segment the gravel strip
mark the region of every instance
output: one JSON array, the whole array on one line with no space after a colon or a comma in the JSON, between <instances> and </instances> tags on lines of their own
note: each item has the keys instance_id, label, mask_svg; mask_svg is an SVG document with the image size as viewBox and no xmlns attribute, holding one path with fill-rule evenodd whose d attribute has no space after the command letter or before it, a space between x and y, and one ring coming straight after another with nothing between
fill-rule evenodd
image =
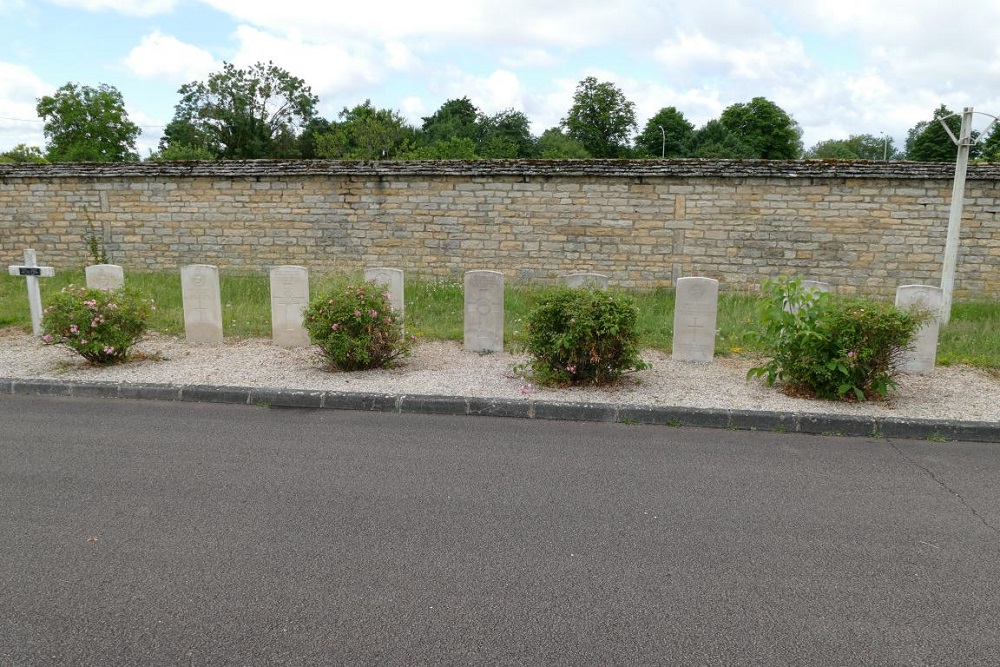
<instances>
[{"instance_id":1,"label":"gravel strip","mask_svg":"<svg viewBox=\"0 0 1000 667\"><path fill-rule=\"evenodd\" d=\"M463 351L460 342L430 341L419 343L412 354L393 369L347 373L326 371L316 348L285 349L272 345L268 339L227 339L223 345L190 344L177 337L152 334L136 348L146 359L106 368L92 366L64 347L43 345L19 328L0 329L0 378L192 385L196 384L392 394L417 394L585 403L706 408L984 422L1000 422L1000 379L972 367L938 367L931 375L901 374L898 389L887 401L858 404L795 398L744 377L755 361L745 358L718 358L711 364L676 362L661 352L649 350L642 355L653 367L627 376L618 386L607 389L582 388L548 389L535 387L525 382L516 370L527 358L506 353L480 354Z\"/></svg>"}]
</instances>

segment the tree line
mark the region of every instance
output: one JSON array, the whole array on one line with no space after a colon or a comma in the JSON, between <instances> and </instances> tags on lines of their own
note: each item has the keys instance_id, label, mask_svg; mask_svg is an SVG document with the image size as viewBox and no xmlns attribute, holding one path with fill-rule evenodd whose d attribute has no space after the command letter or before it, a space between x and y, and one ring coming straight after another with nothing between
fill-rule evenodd
<instances>
[{"instance_id":1,"label":"tree line","mask_svg":"<svg viewBox=\"0 0 1000 667\"><path fill-rule=\"evenodd\" d=\"M943 105L909 130L904 147L897 149L891 137L862 134L819 142L806 151L801 142L802 130L790 114L764 96L729 106L718 117L697 128L674 106L662 108L639 129L634 105L615 84L588 77L579 82L570 108L559 124L535 136L525 113L510 109L487 115L466 97L446 101L418 127L407 122L398 111L376 107L370 100L342 111L332 120L317 115L318 99L306 82L272 63L259 63L243 69L228 63L204 80L182 85L173 117L148 160L286 159L336 159L359 160L663 158L811 159L953 161L958 151L938 119L943 119L957 137L961 118ZM38 98L36 110L44 125L45 147L19 145L0 154L0 162L139 161L136 144L141 129L129 120L120 91L104 83L96 87L67 83L50 96ZM1000 128L972 147L971 158L1000 161Z\"/></svg>"}]
</instances>

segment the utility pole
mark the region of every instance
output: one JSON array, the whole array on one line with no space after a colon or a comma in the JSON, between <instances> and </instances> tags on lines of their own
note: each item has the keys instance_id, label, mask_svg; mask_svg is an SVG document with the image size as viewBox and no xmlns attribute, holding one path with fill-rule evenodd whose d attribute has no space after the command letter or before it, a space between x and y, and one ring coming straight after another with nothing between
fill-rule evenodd
<instances>
[{"instance_id":1,"label":"utility pole","mask_svg":"<svg viewBox=\"0 0 1000 667\"><path fill-rule=\"evenodd\" d=\"M959 138L955 137L943 119L939 119L944 128L958 148L953 186L946 244L942 271L941 286L943 297L940 323L947 324L950 319L954 281L957 263L957 258L964 201L965 182L971 143L971 127L973 111L972 107L964 107Z\"/></svg>"},{"instance_id":2,"label":"utility pole","mask_svg":"<svg viewBox=\"0 0 1000 667\"><path fill-rule=\"evenodd\" d=\"M660 125L658 126L661 131L661 159L665 158L665 132L663 127Z\"/></svg>"}]
</instances>

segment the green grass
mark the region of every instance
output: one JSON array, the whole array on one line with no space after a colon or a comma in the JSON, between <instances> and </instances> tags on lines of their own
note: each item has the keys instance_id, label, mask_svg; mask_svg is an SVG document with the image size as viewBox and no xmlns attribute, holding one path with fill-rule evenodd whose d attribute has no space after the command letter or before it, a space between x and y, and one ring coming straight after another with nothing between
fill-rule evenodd
<instances>
[{"instance_id":1,"label":"green grass","mask_svg":"<svg viewBox=\"0 0 1000 667\"><path fill-rule=\"evenodd\" d=\"M1000 301L957 301L953 307L951 322L940 330L938 360L941 365L966 364L1000 373ZM424 339L462 340L464 315L462 282L455 280L426 280L409 278L406 284L406 323L408 331ZM222 272L220 279L224 329L227 337L270 337L269 278L259 275L232 275ZM183 315L179 272L161 273L128 272L127 284L155 301L157 309L150 321L150 328L161 333L183 335ZM758 299L754 292L743 290L720 293L716 353L724 356L756 351L746 340L746 333L756 328L755 308ZM639 322L641 346L670 352L674 306L674 290L662 288L653 290L631 291L641 312ZM538 285L508 284L505 293L505 339L515 346L522 335L529 314L546 290ZM0 278L0 326L19 326L27 330L30 322L24 279L3 274ZM310 291L313 298L340 289L361 278L359 274L316 274L310 277ZM68 284L84 284L84 271L80 270L60 270L55 277L40 280L43 303Z\"/></svg>"},{"instance_id":2,"label":"green grass","mask_svg":"<svg viewBox=\"0 0 1000 667\"><path fill-rule=\"evenodd\" d=\"M953 303L951 321L943 327L939 335L938 363L943 365L964 364L989 369L1000 374L1000 301L967 301Z\"/></svg>"}]
</instances>

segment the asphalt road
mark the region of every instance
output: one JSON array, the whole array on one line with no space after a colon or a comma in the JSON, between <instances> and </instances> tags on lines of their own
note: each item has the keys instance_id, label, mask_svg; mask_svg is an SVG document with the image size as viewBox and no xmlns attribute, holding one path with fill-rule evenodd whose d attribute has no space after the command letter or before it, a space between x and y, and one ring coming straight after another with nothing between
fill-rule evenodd
<instances>
[{"instance_id":1,"label":"asphalt road","mask_svg":"<svg viewBox=\"0 0 1000 667\"><path fill-rule=\"evenodd\" d=\"M96 665L997 665L1000 658L1000 445L859 439L610 424L277 409L206 404L0 396L0 666Z\"/></svg>"}]
</instances>

